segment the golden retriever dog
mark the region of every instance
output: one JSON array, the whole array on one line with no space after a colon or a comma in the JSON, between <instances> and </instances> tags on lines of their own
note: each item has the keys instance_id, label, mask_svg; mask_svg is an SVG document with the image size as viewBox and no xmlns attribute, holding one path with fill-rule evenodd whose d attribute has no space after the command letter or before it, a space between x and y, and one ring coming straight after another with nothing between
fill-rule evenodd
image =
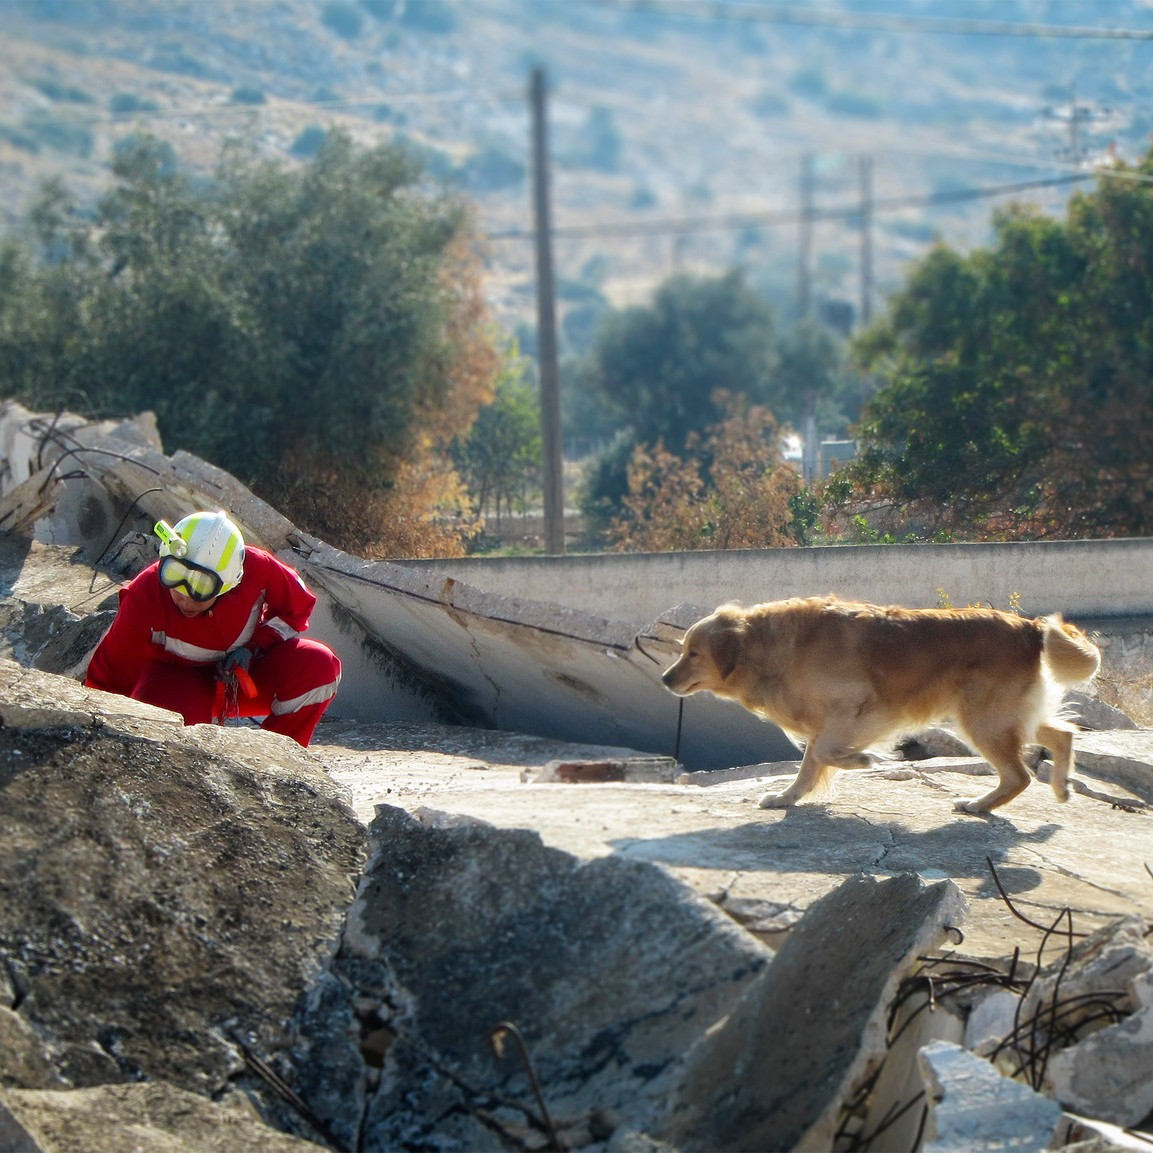
<instances>
[{"instance_id":1,"label":"golden retriever dog","mask_svg":"<svg viewBox=\"0 0 1153 1153\"><path fill-rule=\"evenodd\" d=\"M1052 788L1059 801L1067 801L1076 727L1056 716L1065 686L1093 678L1100 665L1100 651L1082 632L1056 615L1032 619L992 609L914 609L849 602L830 596L783 600L745 608L729 603L692 625L684 636L681 655L662 675L663 684L680 697L704 691L735 701L806 744L798 775L782 793L763 796L761 807L784 807L829 794L836 770L869 766L866 747L938 720L952 719L971 745L995 767L1000 782L984 796L955 803L958 810L982 815L1006 803L1026 789L1031 777L1022 755L1025 744L1041 744L1053 754Z\"/></svg>"}]
</instances>

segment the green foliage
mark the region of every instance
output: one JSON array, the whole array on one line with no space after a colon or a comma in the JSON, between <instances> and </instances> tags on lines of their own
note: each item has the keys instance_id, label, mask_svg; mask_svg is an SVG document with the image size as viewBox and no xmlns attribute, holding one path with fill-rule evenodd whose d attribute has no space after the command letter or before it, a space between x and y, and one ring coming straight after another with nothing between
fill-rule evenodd
<instances>
[{"instance_id":1,"label":"green foliage","mask_svg":"<svg viewBox=\"0 0 1153 1153\"><path fill-rule=\"evenodd\" d=\"M386 21L392 18L396 10L396 0L360 0L361 7L372 17L377 20Z\"/></svg>"},{"instance_id":2,"label":"green foliage","mask_svg":"<svg viewBox=\"0 0 1153 1153\"><path fill-rule=\"evenodd\" d=\"M230 98L231 103L246 105L262 105L267 103L266 97L262 88L251 86L242 86L233 89Z\"/></svg>"},{"instance_id":3,"label":"green foliage","mask_svg":"<svg viewBox=\"0 0 1153 1153\"><path fill-rule=\"evenodd\" d=\"M155 410L166 449L188 449L224 467L271 499L296 477L378 491L388 485L435 414L454 403L453 383L459 372L466 281L455 275L453 251L467 236L461 208L424 190L422 173L403 152L384 146L360 152L340 133L330 133L315 160L298 171L235 150L227 151L212 182L194 182L171 165L169 146L141 137L113 160L114 185L90 220L79 219L61 185L50 187L32 212L33 234L24 246L9 241L0 254L0 392L37 406L73 404L82 395L98 413ZM478 361L472 376L480 383L487 369Z\"/></svg>"},{"instance_id":4,"label":"green foliage","mask_svg":"<svg viewBox=\"0 0 1153 1153\"><path fill-rule=\"evenodd\" d=\"M576 496L578 506L585 520L589 537L594 541L603 538L610 528L614 519L623 507L624 498L629 494L629 467L638 444L635 434L628 428L617 432L606 450L600 454L587 466Z\"/></svg>"},{"instance_id":5,"label":"green foliage","mask_svg":"<svg viewBox=\"0 0 1153 1153\"><path fill-rule=\"evenodd\" d=\"M155 101L130 92L116 92L109 98L109 108L112 113L118 115L126 115L156 111L158 107Z\"/></svg>"},{"instance_id":6,"label":"green foliage","mask_svg":"<svg viewBox=\"0 0 1153 1153\"><path fill-rule=\"evenodd\" d=\"M997 214L995 245L963 256L941 245L917 266L904 289L893 297L888 315L857 340L857 356L884 382L868 404L861 430L865 452L853 471L856 498L889 503L928 532L944 529L972 536L1087 536L1149 533L1153 528L1153 396L1153 192L1147 183L1111 178L1072 199L1065 221L1048 219L1019 206ZM1153 175L1148 158L1140 172Z\"/></svg>"},{"instance_id":7,"label":"green foliage","mask_svg":"<svg viewBox=\"0 0 1153 1153\"><path fill-rule=\"evenodd\" d=\"M884 115L884 108L881 102L875 98L858 92L846 91L839 91L828 96L826 103L827 110L837 115L863 119L877 119Z\"/></svg>"},{"instance_id":8,"label":"green foliage","mask_svg":"<svg viewBox=\"0 0 1153 1153\"><path fill-rule=\"evenodd\" d=\"M92 97L84 90L76 86L66 84L52 77L42 77L33 81L34 86L44 95L53 101L89 104L93 102Z\"/></svg>"},{"instance_id":9,"label":"green foliage","mask_svg":"<svg viewBox=\"0 0 1153 1153\"><path fill-rule=\"evenodd\" d=\"M0 139L21 150L36 155L40 150L40 144L29 132L0 123Z\"/></svg>"},{"instance_id":10,"label":"green foliage","mask_svg":"<svg viewBox=\"0 0 1153 1153\"><path fill-rule=\"evenodd\" d=\"M43 110L37 109L28 114L25 121L25 131L39 144L56 151L72 154L86 159L91 153L94 146L94 136L88 127L75 121L53 115Z\"/></svg>"},{"instance_id":11,"label":"green foliage","mask_svg":"<svg viewBox=\"0 0 1153 1153\"><path fill-rule=\"evenodd\" d=\"M322 21L326 27L344 39L353 40L359 36L363 28L364 18L362 11L352 4L343 2L343 0L332 0L324 6L321 15Z\"/></svg>"},{"instance_id":12,"label":"green foliage","mask_svg":"<svg viewBox=\"0 0 1153 1153\"><path fill-rule=\"evenodd\" d=\"M715 278L672 277L660 287L651 305L609 314L601 325L590 359L586 384L608 407L621 413L640 443L654 444L661 439L673 453L683 448L687 435L713 425L720 415L712 396L717 389L762 402L778 361L774 321L768 305L749 288L739 272Z\"/></svg>"},{"instance_id":13,"label":"green foliage","mask_svg":"<svg viewBox=\"0 0 1153 1153\"><path fill-rule=\"evenodd\" d=\"M789 80L789 87L796 95L816 100L824 98L828 90L828 85L823 72L818 68L810 66L797 71Z\"/></svg>"},{"instance_id":14,"label":"green foliage","mask_svg":"<svg viewBox=\"0 0 1153 1153\"><path fill-rule=\"evenodd\" d=\"M449 0L418 0L418 2L409 2L404 5L401 17L402 24L411 29L441 35L448 34L456 31L459 21L456 5Z\"/></svg>"},{"instance_id":15,"label":"green foliage","mask_svg":"<svg viewBox=\"0 0 1153 1153\"><path fill-rule=\"evenodd\" d=\"M619 172L623 144L612 110L604 107L594 107L590 112L578 139L565 150L564 162L575 167L587 167L607 173Z\"/></svg>"},{"instance_id":16,"label":"green foliage","mask_svg":"<svg viewBox=\"0 0 1153 1153\"><path fill-rule=\"evenodd\" d=\"M307 126L298 134L289 150L292 155L302 158L310 158L316 156L323 145L328 134L326 129L316 123Z\"/></svg>"},{"instance_id":17,"label":"green foliage","mask_svg":"<svg viewBox=\"0 0 1153 1153\"><path fill-rule=\"evenodd\" d=\"M454 443L453 454L457 469L473 497L477 510L484 516L494 510L498 523L503 513L524 512L530 494L540 494L539 468L541 453L541 422L538 389L526 373L526 364L514 347L506 353L503 370L497 381L493 400L481 408L469 433Z\"/></svg>"},{"instance_id":18,"label":"green foliage","mask_svg":"<svg viewBox=\"0 0 1153 1153\"><path fill-rule=\"evenodd\" d=\"M803 432L806 414L812 410L818 428L824 432L842 432L859 411L859 381L846 365L844 343L826 326L807 319L783 334L780 343L780 364L769 383L767 401L780 422Z\"/></svg>"},{"instance_id":19,"label":"green foliage","mask_svg":"<svg viewBox=\"0 0 1153 1153\"><path fill-rule=\"evenodd\" d=\"M511 154L508 149L497 145L487 144L468 159L463 167L462 176L468 187L477 191L494 191L521 186L525 180L527 168L523 160Z\"/></svg>"}]
</instances>

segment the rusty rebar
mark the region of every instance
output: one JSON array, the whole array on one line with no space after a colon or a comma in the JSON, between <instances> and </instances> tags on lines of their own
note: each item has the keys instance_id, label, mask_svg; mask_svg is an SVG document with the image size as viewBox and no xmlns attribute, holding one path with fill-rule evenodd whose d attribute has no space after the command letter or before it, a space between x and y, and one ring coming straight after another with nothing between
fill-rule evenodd
<instances>
[{"instance_id":1,"label":"rusty rebar","mask_svg":"<svg viewBox=\"0 0 1153 1153\"><path fill-rule=\"evenodd\" d=\"M503 1057L503 1043L505 1036L511 1036L517 1048L540 1112L540 1121L549 1139L548 1149L553 1153L562 1153L563 1149L545 1103L526 1043L517 1025L509 1021L503 1021L494 1026L489 1035L490 1043L497 1058Z\"/></svg>"}]
</instances>

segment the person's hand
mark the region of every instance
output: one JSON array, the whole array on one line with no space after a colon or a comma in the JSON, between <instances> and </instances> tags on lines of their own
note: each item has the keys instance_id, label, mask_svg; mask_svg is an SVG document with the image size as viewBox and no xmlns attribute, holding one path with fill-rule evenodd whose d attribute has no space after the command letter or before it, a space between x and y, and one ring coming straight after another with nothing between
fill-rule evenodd
<instances>
[{"instance_id":1,"label":"person's hand","mask_svg":"<svg viewBox=\"0 0 1153 1153\"><path fill-rule=\"evenodd\" d=\"M238 647L228 652L217 664L217 675L220 680L235 676L238 668L247 674L252 657L252 651L246 647Z\"/></svg>"}]
</instances>

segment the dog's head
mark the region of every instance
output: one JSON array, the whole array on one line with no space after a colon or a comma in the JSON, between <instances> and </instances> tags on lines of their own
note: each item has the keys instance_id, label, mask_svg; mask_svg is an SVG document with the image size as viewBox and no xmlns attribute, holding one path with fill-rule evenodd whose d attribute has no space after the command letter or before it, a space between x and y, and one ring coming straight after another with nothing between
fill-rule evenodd
<instances>
[{"instance_id":1,"label":"dog's head","mask_svg":"<svg viewBox=\"0 0 1153 1153\"><path fill-rule=\"evenodd\" d=\"M721 696L730 695L726 683L738 667L745 634L745 614L739 607L726 605L691 626L683 637L681 656L661 675L664 685L678 696L687 696L700 691L709 691Z\"/></svg>"}]
</instances>

